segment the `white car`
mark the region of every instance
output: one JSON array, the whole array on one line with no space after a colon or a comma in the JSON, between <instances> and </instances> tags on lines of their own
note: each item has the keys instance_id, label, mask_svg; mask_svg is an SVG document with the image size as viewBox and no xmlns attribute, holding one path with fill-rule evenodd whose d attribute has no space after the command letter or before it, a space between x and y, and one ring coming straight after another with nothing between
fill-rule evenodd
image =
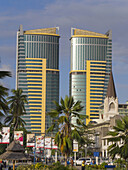
<instances>
[{"instance_id":1,"label":"white car","mask_svg":"<svg viewBox=\"0 0 128 170\"><path fill-rule=\"evenodd\" d=\"M85 161L85 165L90 165L91 161L91 158L78 158L80 159L76 160L76 165L80 165L81 166L83 161ZM75 165L75 161L74 159L74 163Z\"/></svg>"},{"instance_id":2,"label":"white car","mask_svg":"<svg viewBox=\"0 0 128 170\"><path fill-rule=\"evenodd\" d=\"M76 165L82 165L82 162L87 160L85 159L87 158L79 158L79 159L75 161L74 159L74 165L76 162Z\"/></svg>"},{"instance_id":3,"label":"white car","mask_svg":"<svg viewBox=\"0 0 128 170\"><path fill-rule=\"evenodd\" d=\"M91 158L86 158L85 162L86 160L85 164L87 165L90 165L92 161Z\"/></svg>"}]
</instances>

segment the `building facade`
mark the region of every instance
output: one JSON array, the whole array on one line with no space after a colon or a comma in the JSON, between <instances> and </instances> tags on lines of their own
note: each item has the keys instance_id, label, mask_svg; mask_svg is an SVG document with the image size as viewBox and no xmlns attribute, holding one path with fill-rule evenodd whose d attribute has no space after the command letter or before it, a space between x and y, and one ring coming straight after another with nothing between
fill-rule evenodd
<instances>
[{"instance_id":1,"label":"building facade","mask_svg":"<svg viewBox=\"0 0 128 170\"><path fill-rule=\"evenodd\" d=\"M82 106L83 104L84 108L81 114L86 115L89 117L85 122L87 125L91 120L98 119L99 119L99 106L102 104L107 93L109 79L112 68L112 32L111 30L106 33L107 34L102 34L94 32L72 28L71 35L71 61L70 82L70 95L72 95L76 101L78 100L82 101ZM75 119L74 118L73 123L75 123Z\"/></svg>"},{"instance_id":2,"label":"building facade","mask_svg":"<svg viewBox=\"0 0 128 170\"><path fill-rule=\"evenodd\" d=\"M54 100L59 102L59 33L58 35L59 29L57 28L49 28L39 29L24 31L22 25L20 25L20 29L17 33L17 52L16 59L17 63L16 74L16 88L20 88L23 90L23 94L27 95L28 103L25 107L26 109L26 113L23 117L26 123L26 130L35 133L44 133L51 125L51 118L45 114L55 107L53 101Z\"/></svg>"},{"instance_id":3,"label":"building facade","mask_svg":"<svg viewBox=\"0 0 128 170\"><path fill-rule=\"evenodd\" d=\"M95 150L93 151L98 151L102 157L109 157L108 151L108 147L113 143L108 141L109 138L112 138L112 136L108 135L108 132L112 130L113 132L113 127L116 126L116 122L117 120L123 118L121 117L127 116L128 110L128 104L118 104L118 98L116 97L116 93L113 81L109 81L109 86L106 98L105 97L104 103L100 106L99 115L99 119L95 122L93 122L93 124L92 128L88 129L90 130L94 133L91 134L95 135L92 137L95 139L97 139L95 143L92 147L91 149ZM119 144L117 145L121 146L122 141L120 141L116 143ZM117 156L116 154L116 158L120 158ZM110 75L110 80L112 80L111 77ZM111 89L111 93L110 91L109 89Z\"/></svg>"}]
</instances>

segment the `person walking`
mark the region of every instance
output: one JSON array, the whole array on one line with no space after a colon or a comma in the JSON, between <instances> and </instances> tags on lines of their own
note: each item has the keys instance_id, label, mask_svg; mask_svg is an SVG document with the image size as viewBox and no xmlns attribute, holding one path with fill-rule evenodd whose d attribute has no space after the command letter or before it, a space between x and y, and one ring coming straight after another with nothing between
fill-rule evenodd
<instances>
[{"instance_id":1,"label":"person walking","mask_svg":"<svg viewBox=\"0 0 128 170\"><path fill-rule=\"evenodd\" d=\"M71 167L73 167L73 159L71 158L70 164L71 162Z\"/></svg>"},{"instance_id":2,"label":"person walking","mask_svg":"<svg viewBox=\"0 0 128 170\"><path fill-rule=\"evenodd\" d=\"M85 161L82 162L81 170L85 170Z\"/></svg>"}]
</instances>

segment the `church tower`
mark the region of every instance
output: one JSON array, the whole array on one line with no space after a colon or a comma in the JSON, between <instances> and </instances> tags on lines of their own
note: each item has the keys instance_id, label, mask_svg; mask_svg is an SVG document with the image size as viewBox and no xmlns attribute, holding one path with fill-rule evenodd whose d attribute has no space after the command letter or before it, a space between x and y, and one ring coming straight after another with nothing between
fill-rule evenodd
<instances>
[{"instance_id":1,"label":"church tower","mask_svg":"<svg viewBox=\"0 0 128 170\"><path fill-rule=\"evenodd\" d=\"M110 120L110 117L112 117L119 114L118 109L118 99L116 93L114 81L113 77L112 72L111 72L109 81L107 93L106 97L104 101L104 103L101 107L102 109L102 113L100 115L100 122L101 120L103 121Z\"/></svg>"}]
</instances>

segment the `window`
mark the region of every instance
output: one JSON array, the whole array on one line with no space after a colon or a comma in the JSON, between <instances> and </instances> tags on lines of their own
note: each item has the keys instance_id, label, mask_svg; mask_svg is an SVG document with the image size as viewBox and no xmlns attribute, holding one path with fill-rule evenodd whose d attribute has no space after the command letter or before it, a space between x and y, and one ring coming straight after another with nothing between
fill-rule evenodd
<instances>
[{"instance_id":1,"label":"window","mask_svg":"<svg viewBox=\"0 0 128 170\"><path fill-rule=\"evenodd\" d=\"M115 104L112 102L109 106L109 111L114 111L115 109Z\"/></svg>"}]
</instances>

